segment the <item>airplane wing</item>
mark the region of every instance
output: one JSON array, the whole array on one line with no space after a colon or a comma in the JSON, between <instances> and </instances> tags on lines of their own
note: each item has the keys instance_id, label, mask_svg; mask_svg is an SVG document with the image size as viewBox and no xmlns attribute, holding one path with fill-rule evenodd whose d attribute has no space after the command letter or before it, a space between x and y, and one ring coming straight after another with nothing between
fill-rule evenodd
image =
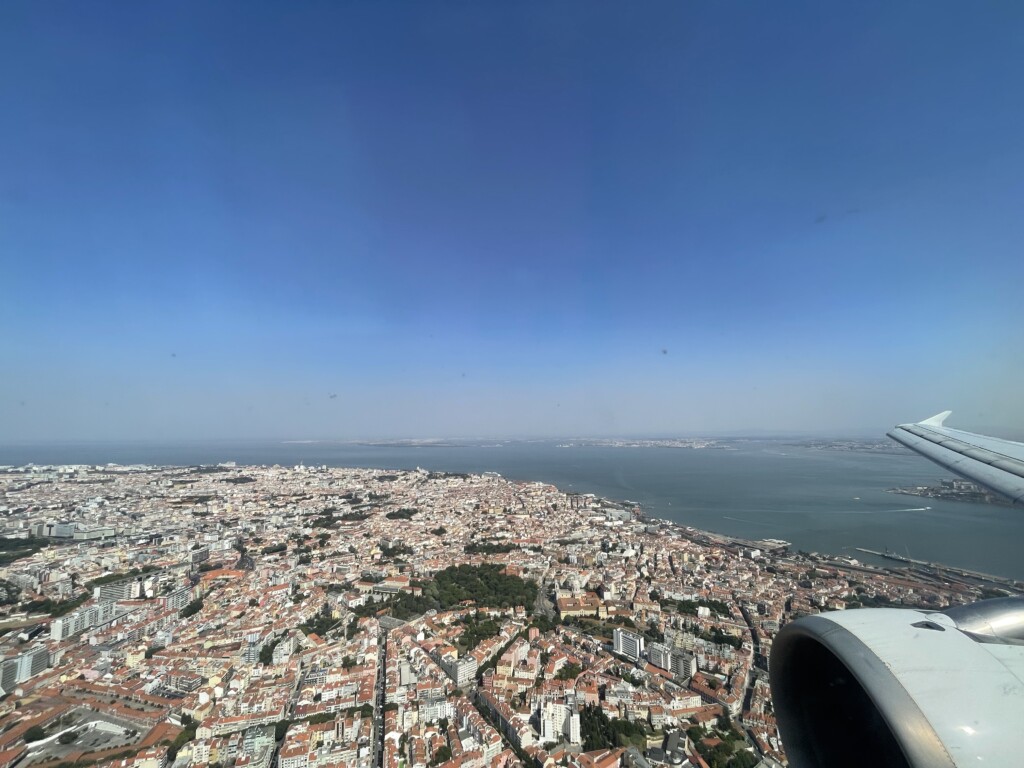
<instances>
[{"instance_id":1,"label":"airplane wing","mask_svg":"<svg viewBox=\"0 0 1024 768\"><path fill-rule=\"evenodd\" d=\"M1019 726L1024 720L1024 597L1014 595L936 611L900 608L865 608L805 616L785 625L771 642L769 672L775 715L791 768L859 768L868 764L907 768L963 768L980 765L1021 765ZM888 436L951 471L1024 505L1024 444L944 427L948 411L924 421L895 427Z\"/></svg>"},{"instance_id":2,"label":"airplane wing","mask_svg":"<svg viewBox=\"0 0 1024 768\"><path fill-rule=\"evenodd\" d=\"M1024 505L1024 443L1016 442L945 427L944 422L952 412L946 411L921 422L896 426L886 434L894 440L968 480L1009 498L1016 504Z\"/></svg>"}]
</instances>

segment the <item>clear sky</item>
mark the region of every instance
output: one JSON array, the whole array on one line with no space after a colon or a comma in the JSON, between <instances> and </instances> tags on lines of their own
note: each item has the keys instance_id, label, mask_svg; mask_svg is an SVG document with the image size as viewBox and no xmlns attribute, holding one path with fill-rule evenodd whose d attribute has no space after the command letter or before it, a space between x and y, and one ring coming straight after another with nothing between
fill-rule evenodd
<instances>
[{"instance_id":1,"label":"clear sky","mask_svg":"<svg viewBox=\"0 0 1024 768\"><path fill-rule=\"evenodd\" d=\"M1024 4L943 2L370 2L49 2L6 0L0 11L0 440L603 435L801 431L869 434L952 407L954 427L1024 427Z\"/></svg>"}]
</instances>

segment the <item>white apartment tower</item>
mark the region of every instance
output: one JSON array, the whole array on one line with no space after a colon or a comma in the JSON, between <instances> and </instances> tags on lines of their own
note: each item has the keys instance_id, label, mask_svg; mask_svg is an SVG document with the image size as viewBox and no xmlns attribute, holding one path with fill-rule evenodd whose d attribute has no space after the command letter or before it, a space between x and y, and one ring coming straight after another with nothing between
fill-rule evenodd
<instances>
[{"instance_id":1,"label":"white apartment tower","mask_svg":"<svg viewBox=\"0 0 1024 768\"><path fill-rule=\"evenodd\" d=\"M633 660L637 660L642 654L644 650L644 639L642 635L622 629L616 628L613 632L613 645L615 652Z\"/></svg>"}]
</instances>

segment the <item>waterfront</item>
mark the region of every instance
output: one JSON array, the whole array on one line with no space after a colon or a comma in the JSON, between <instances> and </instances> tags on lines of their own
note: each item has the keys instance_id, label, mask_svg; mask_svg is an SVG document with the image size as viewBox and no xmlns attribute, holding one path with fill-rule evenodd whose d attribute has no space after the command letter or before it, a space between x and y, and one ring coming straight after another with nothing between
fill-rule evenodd
<instances>
[{"instance_id":1,"label":"waterfront","mask_svg":"<svg viewBox=\"0 0 1024 768\"><path fill-rule=\"evenodd\" d=\"M933 483L948 473L911 454L825 450L775 441L730 441L731 450L667 448L557 447L558 441L513 442L414 447L329 443L211 442L186 444L118 443L37 444L0 446L0 464L133 463L180 465L234 461L243 464L315 465L426 469L465 472L493 471L513 480L540 480L570 491L639 502L648 515L711 531L748 538L780 538L792 542L795 549L844 555L879 564L887 563L854 549L891 550L911 557L1014 578L1024 578L1024 563L1018 550L1024 523L1023 510L990 505L901 497L886 492L891 487Z\"/></svg>"}]
</instances>

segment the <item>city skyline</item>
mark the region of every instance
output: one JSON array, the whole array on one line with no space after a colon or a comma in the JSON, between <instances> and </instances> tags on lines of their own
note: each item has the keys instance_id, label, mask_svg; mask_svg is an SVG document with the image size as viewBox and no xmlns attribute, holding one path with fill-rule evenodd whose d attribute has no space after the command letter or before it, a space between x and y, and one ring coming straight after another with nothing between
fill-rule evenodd
<instances>
[{"instance_id":1,"label":"city skyline","mask_svg":"<svg viewBox=\"0 0 1024 768\"><path fill-rule=\"evenodd\" d=\"M1018 591L1020 580L916 560L912 570L896 552L844 547L844 554L803 551L764 527L752 538L731 536L656 517L628 502L488 474L345 468L224 465L203 467L106 466L2 468L0 486L10 504L5 541L0 617L15 627L0 640L0 691L23 705L1 713L8 753L41 768L68 757L112 768L201 768L218 762L236 768L399 768L405 763L460 768L537 768L558 760L573 768L625 768L646 757L658 765L699 764L698 755L726 768L778 768L802 748L780 716L788 703L791 625L852 620L854 637L868 637L872 623L897 635L887 643L856 647L862 662L908 684L908 700L927 713L951 700L912 688L919 675L943 670L946 690L1005 691L1010 657L980 681L974 671L992 647L962 632L915 632L922 617L961 626L986 598ZM973 742L974 755L1004 763L1015 753L1013 740L993 738ZM960 644L922 674L919 658L936 639ZM884 756L870 739L843 737L838 748ZM936 743L953 744L952 728L937 727ZM1007 705L996 722L1015 723L1015 711ZM888 568L860 561L861 554L889 561ZM815 670L815 655L805 652L797 663ZM913 622L900 636L890 628Z\"/></svg>"},{"instance_id":2,"label":"city skyline","mask_svg":"<svg viewBox=\"0 0 1024 768\"><path fill-rule=\"evenodd\" d=\"M1024 426L1024 405L1014 390L1024 371L1024 312L1020 305L1024 105L1009 97L1024 78L1018 43L1024 12L1015 7L967 9L948 2L915 7L721 6L655 3L627 12L616 4L418 5L402 3L279 6L259 3L150 7L12 3L0 8L0 95L12 119L0 123L0 253L2 257L0 435L5 440L327 439L804 433L882 436L888 427L952 408L955 426L1012 435Z\"/></svg>"}]
</instances>

